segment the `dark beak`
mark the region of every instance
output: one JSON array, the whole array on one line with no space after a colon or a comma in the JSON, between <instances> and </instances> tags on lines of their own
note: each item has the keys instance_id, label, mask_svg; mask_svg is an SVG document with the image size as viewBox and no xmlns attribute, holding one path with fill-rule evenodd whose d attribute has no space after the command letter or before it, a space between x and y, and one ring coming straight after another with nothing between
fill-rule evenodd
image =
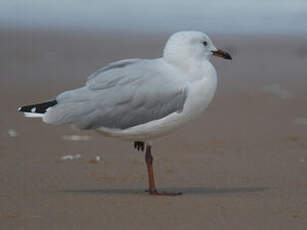
<instances>
[{"instance_id":1,"label":"dark beak","mask_svg":"<svg viewBox=\"0 0 307 230\"><path fill-rule=\"evenodd\" d=\"M231 58L230 54L223 50L219 49L216 51L211 51L214 56L216 56L221 57L225 59L232 60L232 56Z\"/></svg>"}]
</instances>

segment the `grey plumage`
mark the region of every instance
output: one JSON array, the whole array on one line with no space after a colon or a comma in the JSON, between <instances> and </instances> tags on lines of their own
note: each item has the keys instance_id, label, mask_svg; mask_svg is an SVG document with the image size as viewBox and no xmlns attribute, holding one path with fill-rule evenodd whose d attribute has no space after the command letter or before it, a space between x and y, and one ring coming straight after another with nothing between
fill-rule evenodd
<instances>
[{"instance_id":1,"label":"grey plumage","mask_svg":"<svg viewBox=\"0 0 307 230\"><path fill-rule=\"evenodd\" d=\"M185 85L168 76L168 71L161 70L161 64L158 59L153 60L133 59L128 59L113 63L99 70L95 73L89 76L87 83L84 87L62 93L56 99L58 104L48 111L43 118L45 122L55 124L70 124L79 129L96 129L102 127L116 129L124 129L162 118L172 113L182 111L187 95L187 87L181 87Z\"/></svg>"},{"instance_id":2,"label":"grey plumage","mask_svg":"<svg viewBox=\"0 0 307 230\"><path fill-rule=\"evenodd\" d=\"M115 69L122 68L126 66L137 62L142 60L143 59L139 59L135 58L136 59L126 59L110 63L107 65L101 68L94 73L89 76L88 79L89 80L90 80L99 75L103 72L113 69Z\"/></svg>"}]
</instances>

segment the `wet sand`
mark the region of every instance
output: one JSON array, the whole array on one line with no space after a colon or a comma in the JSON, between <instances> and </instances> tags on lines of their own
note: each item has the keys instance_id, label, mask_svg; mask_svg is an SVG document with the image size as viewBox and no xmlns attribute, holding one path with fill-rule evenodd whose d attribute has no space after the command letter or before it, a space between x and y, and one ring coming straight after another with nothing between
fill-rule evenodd
<instances>
[{"instance_id":1,"label":"wet sand","mask_svg":"<svg viewBox=\"0 0 307 230\"><path fill-rule=\"evenodd\" d=\"M27 119L15 111L19 105L44 101L65 90L81 86L88 75L103 65L119 59L134 57L154 58L160 55L167 35L140 35L110 32L88 35L84 33L51 31L16 31L1 29L0 34L0 100L1 104L0 131L0 229L239 229L307 229L307 109L306 105L307 91L307 46L306 37L277 37L225 36L211 35L217 47L229 50L233 57L232 61L213 58L219 77L219 85L215 99L202 117L167 137L154 141L153 151L155 172L158 187L162 190L173 191L182 191L183 195L176 197L152 197L145 193L147 182L144 154L133 149L132 143L107 138L90 131L75 131L67 127L49 126L36 119ZM70 140L70 135L88 136L78 141ZM81 156L77 159L61 159L65 155ZM101 156L101 161L95 161L95 156Z\"/></svg>"}]
</instances>

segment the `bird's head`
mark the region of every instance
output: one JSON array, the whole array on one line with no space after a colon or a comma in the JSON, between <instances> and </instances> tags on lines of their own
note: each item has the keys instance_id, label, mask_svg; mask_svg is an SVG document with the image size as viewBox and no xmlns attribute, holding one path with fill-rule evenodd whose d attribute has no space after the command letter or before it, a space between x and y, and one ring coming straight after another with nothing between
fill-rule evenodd
<instances>
[{"instance_id":1,"label":"bird's head","mask_svg":"<svg viewBox=\"0 0 307 230\"><path fill-rule=\"evenodd\" d=\"M216 48L211 40L205 33L197 31L182 31L174 34L169 38L165 46L164 50L163 57L170 61L181 62L186 61L190 59L201 60L205 59L209 60L212 55L219 57L223 57L221 58L232 60L230 54L223 50Z\"/></svg>"}]
</instances>

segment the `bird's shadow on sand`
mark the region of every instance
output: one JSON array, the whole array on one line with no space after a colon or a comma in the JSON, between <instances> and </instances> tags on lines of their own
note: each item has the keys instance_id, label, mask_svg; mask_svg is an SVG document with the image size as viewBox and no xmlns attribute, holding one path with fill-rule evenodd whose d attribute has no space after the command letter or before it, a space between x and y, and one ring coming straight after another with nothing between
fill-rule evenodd
<instances>
[{"instance_id":1,"label":"bird's shadow on sand","mask_svg":"<svg viewBox=\"0 0 307 230\"><path fill-rule=\"evenodd\" d=\"M197 187L186 187L182 188L178 187L176 188L160 188L159 191L176 192L181 192L184 194L182 195L201 194L205 195L214 194L225 194L242 193L263 192L267 190L268 190L272 189L268 187L243 187L223 188L219 188ZM113 189L107 188L109 189L75 189L58 191L61 192L65 193L84 194L138 194L145 194L145 190L139 189Z\"/></svg>"}]
</instances>

